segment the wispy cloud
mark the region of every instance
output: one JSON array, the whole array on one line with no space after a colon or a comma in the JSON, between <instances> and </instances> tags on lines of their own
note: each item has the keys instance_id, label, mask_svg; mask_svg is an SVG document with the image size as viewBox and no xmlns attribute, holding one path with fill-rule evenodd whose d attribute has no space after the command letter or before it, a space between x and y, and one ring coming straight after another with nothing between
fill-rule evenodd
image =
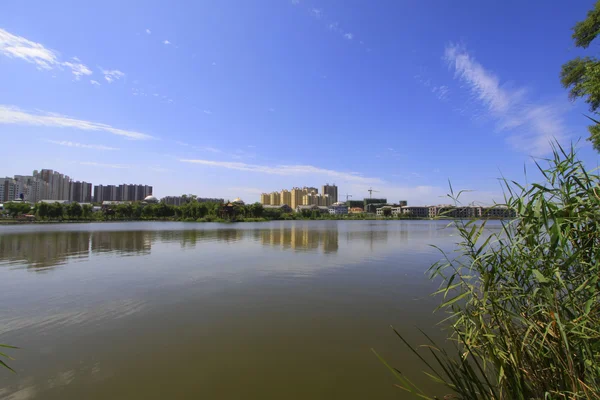
<instances>
[{"instance_id":1,"label":"wispy cloud","mask_svg":"<svg viewBox=\"0 0 600 400\"><path fill-rule=\"evenodd\" d=\"M0 54L12 58L17 58L36 65L37 69L46 70L60 69L69 68L77 81L84 75L91 75L93 72L76 57L72 58L71 61L62 61L56 51L46 48L41 44L10 33L3 29L0 29Z\"/></svg>"},{"instance_id":2,"label":"wispy cloud","mask_svg":"<svg viewBox=\"0 0 600 400\"><path fill-rule=\"evenodd\" d=\"M534 155L543 155L550 151L550 142L555 139L560 141L566 138L564 122L558 109L552 105L533 101L526 98L526 88L502 86L497 75L488 70L475 59L462 45L450 44L445 49L444 58L455 73L455 78L461 82L468 90L473 99L481 104L485 113L496 121L498 130L511 132L507 141L520 150L524 150Z\"/></svg>"},{"instance_id":3,"label":"wispy cloud","mask_svg":"<svg viewBox=\"0 0 600 400\"><path fill-rule=\"evenodd\" d=\"M285 176L294 175L320 175L339 180L357 183L370 184L377 184L382 183L381 178L373 178L365 177L351 173L321 168L309 165L280 165L270 166L250 164L239 162L217 161L197 159L180 159L181 162L209 166L234 170Z\"/></svg>"},{"instance_id":4,"label":"wispy cloud","mask_svg":"<svg viewBox=\"0 0 600 400\"><path fill-rule=\"evenodd\" d=\"M300 0L291 0L291 3L294 5L298 5L300 2Z\"/></svg>"},{"instance_id":5,"label":"wispy cloud","mask_svg":"<svg viewBox=\"0 0 600 400\"><path fill-rule=\"evenodd\" d=\"M345 39L352 40L354 36L352 33L346 33L343 35Z\"/></svg>"},{"instance_id":6,"label":"wispy cloud","mask_svg":"<svg viewBox=\"0 0 600 400\"><path fill-rule=\"evenodd\" d=\"M121 136L131 139L142 140L152 139L152 136L142 133L134 131L121 129L113 127L107 124L92 122L59 115L46 113L40 114L35 114L24 111L12 106L0 105L0 124L20 125L31 126L40 126L60 128L71 128L90 131L102 131Z\"/></svg>"},{"instance_id":7,"label":"wispy cloud","mask_svg":"<svg viewBox=\"0 0 600 400\"><path fill-rule=\"evenodd\" d=\"M120 150L119 148L111 147L103 145L85 144L69 141L46 140L46 142L62 146L77 148L86 149L90 149L108 151L113 151Z\"/></svg>"},{"instance_id":8,"label":"wispy cloud","mask_svg":"<svg viewBox=\"0 0 600 400\"><path fill-rule=\"evenodd\" d=\"M106 81L109 83L111 83L124 77L125 75L126 74L121 71L117 70L106 70L102 69L102 72Z\"/></svg>"},{"instance_id":9,"label":"wispy cloud","mask_svg":"<svg viewBox=\"0 0 600 400\"><path fill-rule=\"evenodd\" d=\"M80 165L91 166L103 168L120 169L126 169L131 167L129 165L117 164L109 164L86 161L84 162L79 162Z\"/></svg>"},{"instance_id":10,"label":"wispy cloud","mask_svg":"<svg viewBox=\"0 0 600 400\"><path fill-rule=\"evenodd\" d=\"M94 80L90 80L90 82L92 85L96 85L99 86L100 84L98 81Z\"/></svg>"},{"instance_id":11,"label":"wispy cloud","mask_svg":"<svg viewBox=\"0 0 600 400\"><path fill-rule=\"evenodd\" d=\"M312 14L315 18L320 19L323 15L323 11L320 9L316 8L312 8L311 11L311 16Z\"/></svg>"},{"instance_id":12,"label":"wispy cloud","mask_svg":"<svg viewBox=\"0 0 600 400\"><path fill-rule=\"evenodd\" d=\"M168 40L164 40L162 43L166 45L170 45L172 43Z\"/></svg>"},{"instance_id":13,"label":"wispy cloud","mask_svg":"<svg viewBox=\"0 0 600 400\"><path fill-rule=\"evenodd\" d=\"M151 34L151 30L147 28L145 31L146 34L150 35Z\"/></svg>"},{"instance_id":14,"label":"wispy cloud","mask_svg":"<svg viewBox=\"0 0 600 400\"><path fill-rule=\"evenodd\" d=\"M212 111L208 110L204 109L206 110L203 110L203 114L204 113L208 115L212 114Z\"/></svg>"}]
</instances>

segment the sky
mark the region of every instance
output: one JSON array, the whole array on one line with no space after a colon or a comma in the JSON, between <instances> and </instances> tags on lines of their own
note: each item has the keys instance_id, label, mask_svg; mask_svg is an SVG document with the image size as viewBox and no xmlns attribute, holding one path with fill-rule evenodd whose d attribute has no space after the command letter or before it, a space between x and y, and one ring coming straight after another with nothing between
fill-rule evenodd
<instances>
[{"instance_id":1,"label":"sky","mask_svg":"<svg viewBox=\"0 0 600 400\"><path fill-rule=\"evenodd\" d=\"M368 189L391 202L407 199L411 205L448 203L449 181L455 191L467 189L462 202L502 202L501 176L521 182L538 180L533 160L550 155L552 139L567 145L576 142L580 157L590 169L598 167L598 155L587 141L586 104L571 102L559 79L560 65L577 56L595 52L574 48L571 29L595 4L589 0L558 1L298 0L112 1L40 1L2 2L0 14L0 176L27 175L35 169L49 168L93 184L151 184L157 197L190 193L200 196L257 201L261 192L336 183L341 197L368 198Z\"/></svg>"}]
</instances>

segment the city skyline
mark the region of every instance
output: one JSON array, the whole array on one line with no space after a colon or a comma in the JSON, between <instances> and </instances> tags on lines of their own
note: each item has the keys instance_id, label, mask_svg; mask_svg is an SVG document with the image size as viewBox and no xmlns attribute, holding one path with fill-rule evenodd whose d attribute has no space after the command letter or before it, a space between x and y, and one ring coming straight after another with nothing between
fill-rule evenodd
<instances>
[{"instance_id":1,"label":"city skyline","mask_svg":"<svg viewBox=\"0 0 600 400\"><path fill-rule=\"evenodd\" d=\"M410 204L439 204L449 191L448 180L456 190L468 189L463 201L490 204L504 199L498 177L524 181L524 165L529 183L539 178L530 158L548 156L553 137L565 145L587 136L586 104L570 102L558 76L562 63L584 53L572 46L571 29L593 5L593 1L502 3L467 1L456 4L403 3L384 1L366 5L359 1L260 0L252 3L184 2L178 8L132 1L125 3L109 1L79 9L61 1L30 6L16 1L5 5L0 20L0 74L12 77L5 82L0 110L0 131L6 151L0 158L0 176L12 176L30 170L31 159L85 182L152 182L157 197L187 193L229 199L239 197L254 203L265 189L288 187L290 180L306 187L336 181L341 199L347 193L358 199L368 196L369 187L393 201L408 200ZM580 157L591 170L599 161L589 142L579 141ZM55 12L68 6L69 13ZM102 22L111 20L110 30Z\"/></svg>"}]
</instances>

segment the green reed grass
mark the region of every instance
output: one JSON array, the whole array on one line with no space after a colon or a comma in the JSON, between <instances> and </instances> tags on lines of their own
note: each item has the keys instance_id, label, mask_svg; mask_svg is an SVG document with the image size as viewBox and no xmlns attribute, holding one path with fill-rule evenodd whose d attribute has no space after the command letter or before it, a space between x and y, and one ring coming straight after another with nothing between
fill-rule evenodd
<instances>
[{"instance_id":1,"label":"green reed grass","mask_svg":"<svg viewBox=\"0 0 600 400\"><path fill-rule=\"evenodd\" d=\"M600 399L600 176L587 172L572 148L566 150L556 143L552 158L536 162L544 182L526 185L504 179L505 205L516 211L518 218L503 223L501 232L489 233L485 221L456 222L461 240L456 254L444 254L444 259L430 268L431 279L441 279L442 285L435 294L444 299L439 309L449 314L445 320L454 351L450 351L427 338L427 344L415 350L398 331L393 330L407 346L419 357L431 378L445 387L449 393L445 398L468 399ZM398 386L419 398L432 398L410 382L404 374L386 364L398 381ZM458 202L460 193L449 195ZM421 353L423 349L431 354L425 358Z\"/></svg>"}]
</instances>

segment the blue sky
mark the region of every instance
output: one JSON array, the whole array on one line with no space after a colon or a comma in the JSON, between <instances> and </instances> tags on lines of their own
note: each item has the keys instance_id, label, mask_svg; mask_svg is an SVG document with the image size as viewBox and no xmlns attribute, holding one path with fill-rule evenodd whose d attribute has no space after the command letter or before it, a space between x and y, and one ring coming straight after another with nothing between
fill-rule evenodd
<instances>
[{"instance_id":1,"label":"blue sky","mask_svg":"<svg viewBox=\"0 0 600 400\"><path fill-rule=\"evenodd\" d=\"M498 176L503 175L522 181L524 164L535 178L530 157L549 155L548 140L554 137L565 143L587 137L584 103L571 103L558 78L561 64L583 52L572 45L570 28L593 7L593 1L364 1L353 0L157 1L119 1L87 2L57 1L4 2L0 9L0 136L3 150L0 159L0 175L28 174L34 169L49 168L95 184L143 183L153 185L157 197L189 193L257 201L260 192L336 182L340 192L363 198L371 186L392 201L408 199L411 204L442 203L450 179L455 188L472 190L467 199L485 203L501 199ZM591 169L597 166L598 155L587 142L581 141L580 156Z\"/></svg>"}]
</instances>

